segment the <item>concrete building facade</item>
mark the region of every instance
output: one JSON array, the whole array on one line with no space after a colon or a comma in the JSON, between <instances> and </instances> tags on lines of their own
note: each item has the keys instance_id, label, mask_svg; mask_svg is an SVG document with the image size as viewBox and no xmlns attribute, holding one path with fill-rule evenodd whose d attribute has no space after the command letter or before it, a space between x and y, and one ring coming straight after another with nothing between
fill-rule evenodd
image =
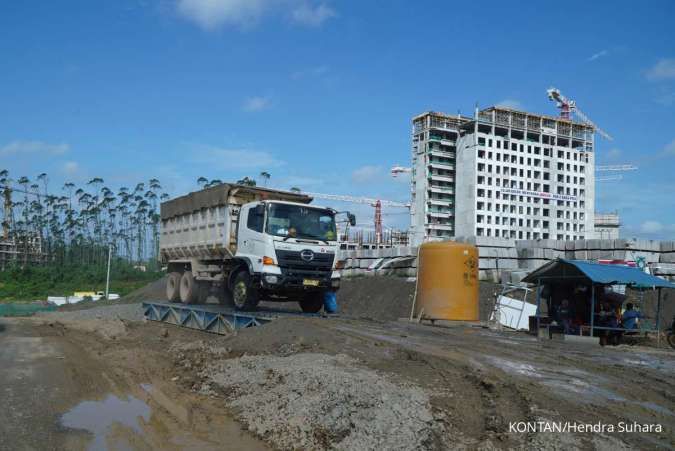
<instances>
[{"instance_id":1,"label":"concrete building facade","mask_svg":"<svg viewBox=\"0 0 675 451\"><path fill-rule=\"evenodd\" d=\"M606 213L602 214L596 213L594 219L595 237L598 239L618 239L620 234L620 219L618 213Z\"/></svg>"},{"instance_id":2,"label":"concrete building facade","mask_svg":"<svg viewBox=\"0 0 675 451\"><path fill-rule=\"evenodd\" d=\"M523 240L536 239L576 240L594 237L594 204L595 192L594 129L587 124L505 108L491 107L475 113L473 118L429 112L413 117L411 188L411 234L413 243L464 236L482 236Z\"/></svg>"}]
</instances>

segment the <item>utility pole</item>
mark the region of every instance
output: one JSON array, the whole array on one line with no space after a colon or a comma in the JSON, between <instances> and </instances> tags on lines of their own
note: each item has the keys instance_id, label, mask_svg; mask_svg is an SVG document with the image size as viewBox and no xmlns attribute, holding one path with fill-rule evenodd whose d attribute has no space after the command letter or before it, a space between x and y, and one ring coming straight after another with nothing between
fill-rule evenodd
<instances>
[{"instance_id":1,"label":"utility pole","mask_svg":"<svg viewBox=\"0 0 675 451\"><path fill-rule=\"evenodd\" d=\"M2 223L3 231L3 240L9 240L10 229L12 222L12 209L11 190L6 186L3 192L4 202L4 219Z\"/></svg>"},{"instance_id":2,"label":"utility pole","mask_svg":"<svg viewBox=\"0 0 675 451\"><path fill-rule=\"evenodd\" d=\"M112 248L111 244L109 244L108 255L107 271L106 284L105 295L105 299L108 300L109 294L110 271L111 261L111 252Z\"/></svg>"}]
</instances>

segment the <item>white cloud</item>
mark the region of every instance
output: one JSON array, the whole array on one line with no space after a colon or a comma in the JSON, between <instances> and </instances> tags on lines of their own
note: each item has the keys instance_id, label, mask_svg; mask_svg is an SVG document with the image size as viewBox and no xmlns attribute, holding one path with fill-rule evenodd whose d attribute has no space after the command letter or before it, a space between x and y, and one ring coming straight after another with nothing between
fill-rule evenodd
<instances>
[{"instance_id":1,"label":"white cloud","mask_svg":"<svg viewBox=\"0 0 675 451\"><path fill-rule=\"evenodd\" d=\"M608 55L609 52L606 50L602 50L590 56L587 60L588 62L594 61L604 56Z\"/></svg>"},{"instance_id":2,"label":"white cloud","mask_svg":"<svg viewBox=\"0 0 675 451\"><path fill-rule=\"evenodd\" d=\"M319 26L328 19L336 16L336 11L325 3L314 4L314 0L176 0L176 9L177 13L207 31L212 31L224 26L233 26L243 28L248 28L258 23L266 14L287 15L293 22L307 26Z\"/></svg>"},{"instance_id":3,"label":"white cloud","mask_svg":"<svg viewBox=\"0 0 675 451\"><path fill-rule=\"evenodd\" d=\"M666 145L661 153L662 156L668 156L666 157L675 156L675 139L673 139L670 143Z\"/></svg>"},{"instance_id":4,"label":"white cloud","mask_svg":"<svg viewBox=\"0 0 675 451\"><path fill-rule=\"evenodd\" d=\"M367 165L356 169L352 173L351 177L353 182L358 183L366 183L374 181L382 176L382 166L377 166Z\"/></svg>"},{"instance_id":5,"label":"white cloud","mask_svg":"<svg viewBox=\"0 0 675 451\"><path fill-rule=\"evenodd\" d=\"M513 99L504 99L496 104L495 106L504 108L508 108L516 110L523 110L523 106L521 102L517 100Z\"/></svg>"},{"instance_id":6,"label":"white cloud","mask_svg":"<svg viewBox=\"0 0 675 451\"><path fill-rule=\"evenodd\" d=\"M249 98L245 100L242 109L247 112L257 112L262 111L269 108L271 104L269 98L265 97L258 96L254 96Z\"/></svg>"},{"instance_id":7,"label":"white cloud","mask_svg":"<svg viewBox=\"0 0 675 451\"><path fill-rule=\"evenodd\" d=\"M657 221L650 220L643 222L640 226L640 231L644 233L652 234L653 233L657 233L661 232L664 228L663 224Z\"/></svg>"},{"instance_id":8,"label":"white cloud","mask_svg":"<svg viewBox=\"0 0 675 451\"><path fill-rule=\"evenodd\" d=\"M660 104L666 106L672 106L675 102L675 91L665 91L655 98L655 101Z\"/></svg>"},{"instance_id":9,"label":"white cloud","mask_svg":"<svg viewBox=\"0 0 675 451\"><path fill-rule=\"evenodd\" d=\"M212 167L221 170L262 169L268 170L272 168L283 166L285 162L276 158L275 156L268 152L248 149L227 149L211 147L198 149L194 152L195 156L194 160L201 163L205 163Z\"/></svg>"},{"instance_id":10,"label":"white cloud","mask_svg":"<svg viewBox=\"0 0 675 451\"><path fill-rule=\"evenodd\" d=\"M243 27L254 25L266 11L271 2L267 0L178 0L176 6L177 12L203 29L209 31L214 30L224 25L233 25Z\"/></svg>"},{"instance_id":11,"label":"white cloud","mask_svg":"<svg viewBox=\"0 0 675 451\"><path fill-rule=\"evenodd\" d=\"M297 71L292 73L291 76L292 79L297 80L307 77L319 77L326 74L329 70L328 66L324 65L320 65L311 68Z\"/></svg>"},{"instance_id":12,"label":"white cloud","mask_svg":"<svg viewBox=\"0 0 675 451\"><path fill-rule=\"evenodd\" d=\"M640 224L639 229L640 232L646 235L656 235L667 236L668 234L675 233L675 224L664 224L658 221L654 220L647 220Z\"/></svg>"},{"instance_id":13,"label":"white cloud","mask_svg":"<svg viewBox=\"0 0 675 451\"><path fill-rule=\"evenodd\" d=\"M651 81L655 81L675 79L675 58L662 58L652 67L646 72L646 78Z\"/></svg>"},{"instance_id":14,"label":"white cloud","mask_svg":"<svg viewBox=\"0 0 675 451\"><path fill-rule=\"evenodd\" d=\"M51 144L40 141L27 141L15 140L1 147L0 148L0 157L21 154L36 154L61 155L65 153L70 149L69 145L64 143L58 144Z\"/></svg>"},{"instance_id":15,"label":"white cloud","mask_svg":"<svg viewBox=\"0 0 675 451\"><path fill-rule=\"evenodd\" d=\"M620 149L616 148L611 148L606 154L607 158L611 160L615 160L619 158L623 153Z\"/></svg>"},{"instance_id":16,"label":"white cloud","mask_svg":"<svg viewBox=\"0 0 675 451\"><path fill-rule=\"evenodd\" d=\"M292 19L296 22L305 25L317 27L321 25L326 20L336 16L336 11L324 3L322 3L316 6L312 6L309 2L304 2L292 11Z\"/></svg>"},{"instance_id":17,"label":"white cloud","mask_svg":"<svg viewBox=\"0 0 675 451\"><path fill-rule=\"evenodd\" d=\"M72 161L68 161L64 163L62 168L63 172L69 176L73 176L77 174L79 170L79 164L76 162Z\"/></svg>"}]
</instances>

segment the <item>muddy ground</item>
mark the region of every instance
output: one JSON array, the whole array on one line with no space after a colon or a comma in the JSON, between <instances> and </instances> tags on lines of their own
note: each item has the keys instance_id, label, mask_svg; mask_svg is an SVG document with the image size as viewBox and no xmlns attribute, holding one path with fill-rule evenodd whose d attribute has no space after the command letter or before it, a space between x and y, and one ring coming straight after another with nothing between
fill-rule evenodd
<instances>
[{"instance_id":1,"label":"muddy ground","mask_svg":"<svg viewBox=\"0 0 675 451\"><path fill-rule=\"evenodd\" d=\"M670 449L675 441L675 353L670 350L626 345L610 348L566 342L542 341L523 333L497 331L469 325L435 326L396 321L409 314L405 291L411 285L387 283L389 293L366 278L357 280L352 292L364 297L361 303L345 289L341 306L349 317L278 319L267 325L218 336L150 322L134 321L134 306L99 307L91 312L64 312L31 319L0 320L0 382L5 407L0 410L0 449L306 449L635 449ZM569 422L605 426L604 433L548 432L513 432L510 422L538 422L544 428ZM642 425L639 432L619 432L620 428L636 424ZM486 285L482 291L489 293L494 288Z\"/></svg>"}]
</instances>

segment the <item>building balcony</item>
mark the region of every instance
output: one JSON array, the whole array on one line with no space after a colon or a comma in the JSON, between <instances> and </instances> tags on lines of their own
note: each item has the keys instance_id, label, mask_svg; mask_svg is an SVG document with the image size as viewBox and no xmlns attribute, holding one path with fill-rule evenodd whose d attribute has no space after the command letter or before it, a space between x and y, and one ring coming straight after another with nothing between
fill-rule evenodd
<instances>
[{"instance_id":1,"label":"building balcony","mask_svg":"<svg viewBox=\"0 0 675 451\"><path fill-rule=\"evenodd\" d=\"M447 219L451 218L454 214L452 212L448 211L438 211L430 210L426 213L430 216L436 218L442 218Z\"/></svg>"},{"instance_id":2,"label":"building balcony","mask_svg":"<svg viewBox=\"0 0 675 451\"><path fill-rule=\"evenodd\" d=\"M429 223L425 225L428 229L435 230L444 230L451 231L454 229L453 225L449 224L439 224Z\"/></svg>"},{"instance_id":3,"label":"building balcony","mask_svg":"<svg viewBox=\"0 0 675 451\"><path fill-rule=\"evenodd\" d=\"M447 175L442 175L431 173L429 173L427 178L442 182L454 183L454 177Z\"/></svg>"},{"instance_id":4,"label":"building balcony","mask_svg":"<svg viewBox=\"0 0 675 451\"><path fill-rule=\"evenodd\" d=\"M432 205L449 207L454 203L450 200L434 199L433 199L428 199L427 202Z\"/></svg>"},{"instance_id":5,"label":"building balcony","mask_svg":"<svg viewBox=\"0 0 675 451\"><path fill-rule=\"evenodd\" d=\"M429 137L429 141L435 142L439 142L443 145L452 146L456 146L456 141L444 138L444 137L438 135L430 134Z\"/></svg>"},{"instance_id":6,"label":"building balcony","mask_svg":"<svg viewBox=\"0 0 675 451\"><path fill-rule=\"evenodd\" d=\"M450 158L455 158L456 154L452 151L439 149L430 149L428 153L432 156Z\"/></svg>"},{"instance_id":7,"label":"building balcony","mask_svg":"<svg viewBox=\"0 0 675 451\"><path fill-rule=\"evenodd\" d=\"M455 166L453 164L449 163L444 163L432 161L428 162L428 167L445 170L453 171L455 170Z\"/></svg>"},{"instance_id":8,"label":"building balcony","mask_svg":"<svg viewBox=\"0 0 675 451\"><path fill-rule=\"evenodd\" d=\"M428 189L433 193L454 194L454 189L449 187L441 187L432 185L428 185Z\"/></svg>"}]
</instances>

